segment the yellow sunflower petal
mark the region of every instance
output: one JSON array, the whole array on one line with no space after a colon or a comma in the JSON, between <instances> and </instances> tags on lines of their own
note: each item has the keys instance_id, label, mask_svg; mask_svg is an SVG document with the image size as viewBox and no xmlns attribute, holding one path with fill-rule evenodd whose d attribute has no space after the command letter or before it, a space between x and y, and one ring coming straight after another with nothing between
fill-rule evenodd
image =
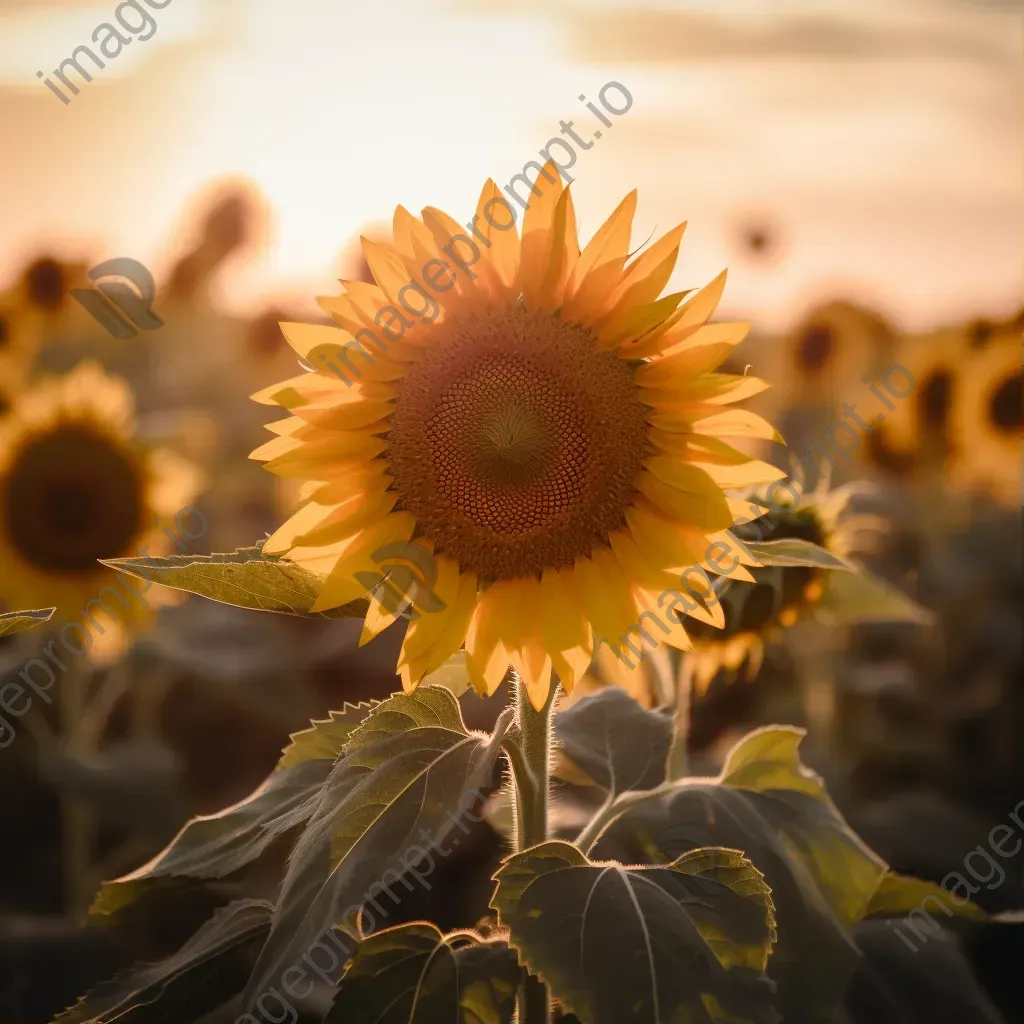
<instances>
[{"instance_id":1,"label":"yellow sunflower petal","mask_svg":"<svg viewBox=\"0 0 1024 1024\"><path fill-rule=\"evenodd\" d=\"M498 581L487 589L480 597L470 619L466 637L467 669L473 687L481 695L491 695L502 682L511 664L512 653L502 639L502 619L510 589L510 581Z\"/></svg>"},{"instance_id":2,"label":"yellow sunflower petal","mask_svg":"<svg viewBox=\"0 0 1024 1024\"><path fill-rule=\"evenodd\" d=\"M672 314L684 296L685 292L679 292L664 297L645 306L628 308L609 318L598 334L599 349L606 350L619 347L622 343L643 335L661 323Z\"/></svg>"},{"instance_id":3,"label":"yellow sunflower petal","mask_svg":"<svg viewBox=\"0 0 1024 1024\"><path fill-rule=\"evenodd\" d=\"M345 604L365 594L368 589L365 578L382 576L379 564L374 557L375 552L393 541L409 541L416 523L408 512L392 513L354 536L344 548L337 563L326 580L311 610L315 612L328 610Z\"/></svg>"},{"instance_id":4,"label":"yellow sunflower petal","mask_svg":"<svg viewBox=\"0 0 1024 1024\"><path fill-rule=\"evenodd\" d=\"M636 206L637 194L635 190L623 200L582 251L566 287L566 300L562 307L562 315L571 322L592 323L601 318L607 311L609 298L622 273L629 246L633 218Z\"/></svg>"},{"instance_id":5,"label":"yellow sunflower petal","mask_svg":"<svg viewBox=\"0 0 1024 1024\"><path fill-rule=\"evenodd\" d=\"M460 577L458 563L449 557L441 555L436 557L437 579L430 589L444 608L433 610L417 607L415 616L411 620L404 639L399 663L409 662L424 655L440 636L451 613L459 591Z\"/></svg>"},{"instance_id":6,"label":"yellow sunflower petal","mask_svg":"<svg viewBox=\"0 0 1024 1024\"><path fill-rule=\"evenodd\" d=\"M619 284L615 289L610 298L612 316L650 304L658 298L669 279L677 261L680 243L687 224L683 222L667 233L652 246L636 258L626 269Z\"/></svg>"},{"instance_id":7,"label":"yellow sunflower petal","mask_svg":"<svg viewBox=\"0 0 1024 1024\"><path fill-rule=\"evenodd\" d=\"M515 222L515 213L510 203L493 180L488 179L482 190L475 215L471 223L473 236L479 240L486 250L486 257L494 272L494 280L499 284L492 284L492 299L497 304L511 301L518 293L519 270L521 245Z\"/></svg>"},{"instance_id":8,"label":"yellow sunflower petal","mask_svg":"<svg viewBox=\"0 0 1024 1024\"><path fill-rule=\"evenodd\" d=\"M628 581L610 548L601 546L595 549L589 558L578 558L574 566L575 584L588 618L598 636L606 639L609 644L614 646L636 620L637 612Z\"/></svg>"},{"instance_id":9,"label":"yellow sunflower petal","mask_svg":"<svg viewBox=\"0 0 1024 1024\"><path fill-rule=\"evenodd\" d=\"M450 613L446 618L439 633L424 654L402 665L403 681L407 678L411 685L417 684L424 676L440 667L446 659L459 650L466 640L471 618L476 607L478 596L478 583L476 574L471 571L460 573L457 592L451 603Z\"/></svg>"},{"instance_id":10,"label":"yellow sunflower petal","mask_svg":"<svg viewBox=\"0 0 1024 1024\"><path fill-rule=\"evenodd\" d=\"M467 315L487 309L490 303L490 297L486 282L481 282L481 274L486 272L486 264L481 267L481 247L456 221L442 211L428 206L422 210L423 222L431 233L448 269L443 293L446 298L446 307L461 315Z\"/></svg>"},{"instance_id":11,"label":"yellow sunflower petal","mask_svg":"<svg viewBox=\"0 0 1024 1024\"><path fill-rule=\"evenodd\" d=\"M718 277L686 301L661 328L631 344L622 346L620 353L625 358L649 358L667 351L688 338L702 326L713 313L723 294L727 274L724 270Z\"/></svg>"},{"instance_id":12,"label":"yellow sunflower petal","mask_svg":"<svg viewBox=\"0 0 1024 1024\"><path fill-rule=\"evenodd\" d=\"M667 482L652 470L640 472L635 482L637 489L664 513L701 528L712 530L727 528L734 522L727 501L720 490L707 474L686 465L688 473L678 472L674 474L678 480L686 476L707 481L707 486L692 490L684 490Z\"/></svg>"},{"instance_id":13,"label":"yellow sunflower petal","mask_svg":"<svg viewBox=\"0 0 1024 1024\"><path fill-rule=\"evenodd\" d=\"M334 460L369 460L383 452L387 443L383 438L352 432L338 432L319 442L307 442L297 449L278 455L266 463L265 468L276 475L287 477L313 478Z\"/></svg>"},{"instance_id":14,"label":"yellow sunflower petal","mask_svg":"<svg viewBox=\"0 0 1024 1024\"><path fill-rule=\"evenodd\" d=\"M571 693L576 684L586 671L593 656L593 636L585 616L572 571L568 569L548 569L541 575L539 604L543 639L552 659L552 665L567 693Z\"/></svg>"}]
</instances>

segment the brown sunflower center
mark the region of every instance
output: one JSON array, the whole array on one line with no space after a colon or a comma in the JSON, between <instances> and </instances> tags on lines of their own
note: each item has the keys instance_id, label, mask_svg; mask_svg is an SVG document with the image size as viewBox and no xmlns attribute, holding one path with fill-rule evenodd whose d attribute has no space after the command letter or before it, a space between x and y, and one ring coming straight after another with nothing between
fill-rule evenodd
<instances>
[{"instance_id":1,"label":"brown sunflower center","mask_svg":"<svg viewBox=\"0 0 1024 1024\"><path fill-rule=\"evenodd\" d=\"M97 560L124 554L142 526L143 500L140 471L113 442L85 428L66 426L30 441L16 457L8 473L0 508L11 543L25 561L43 570L64 573L92 572L98 570Z\"/></svg>"},{"instance_id":2,"label":"brown sunflower center","mask_svg":"<svg viewBox=\"0 0 1024 1024\"><path fill-rule=\"evenodd\" d=\"M402 506L412 512L423 533L464 568L490 579L523 576L570 564L602 542L624 522L623 513L634 497L633 482L649 450L643 409L630 365L613 354L598 352L592 331L562 322L554 314L514 309L471 317L445 328L445 336L423 352L399 385L386 455Z\"/></svg>"}]
</instances>

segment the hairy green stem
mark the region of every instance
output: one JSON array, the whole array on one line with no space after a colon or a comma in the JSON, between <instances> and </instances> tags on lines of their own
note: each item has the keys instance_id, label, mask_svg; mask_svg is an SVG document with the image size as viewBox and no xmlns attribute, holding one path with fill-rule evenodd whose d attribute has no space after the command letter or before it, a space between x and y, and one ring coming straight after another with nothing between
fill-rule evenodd
<instances>
[{"instance_id":1,"label":"hairy green stem","mask_svg":"<svg viewBox=\"0 0 1024 1024\"><path fill-rule=\"evenodd\" d=\"M673 791L674 787L673 780L669 781L651 790L624 793L615 799L607 801L576 839L575 843L583 853L588 854L608 827L632 807L656 798L665 793Z\"/></svg>"},{"instance_id":2,"label":"hairy green stem","mask_svg":"<svg viewBox=\"0 0 1024 1024\"><path fill-rule=\"evenodd\" d=\"M691 703L692 685L689 673L685 664L677 673L676 684L673 739L668 758L667 775L670 780L680 779L688 775L688 759L687 752L691 713Z\"/></svg>"},{"instance_id":3,"label":"hairy green stem","mask_svg":"<svg viewBox=\"0 0 1024 1024\"><path fill-rule=\"evenodd\" d=\"M517 732L515 739L506 746L515 779L517 814L516 848L518 852L543 842L548 838L548 825L552 716L559 684L555 677L544 706L540 711L534 708L526 688L519 679L515 677ZM546 984L533 976L525 976L519 992L519 1024L548 1024L551 1018L551 1000Z\"/></svg>"}]
</instances>

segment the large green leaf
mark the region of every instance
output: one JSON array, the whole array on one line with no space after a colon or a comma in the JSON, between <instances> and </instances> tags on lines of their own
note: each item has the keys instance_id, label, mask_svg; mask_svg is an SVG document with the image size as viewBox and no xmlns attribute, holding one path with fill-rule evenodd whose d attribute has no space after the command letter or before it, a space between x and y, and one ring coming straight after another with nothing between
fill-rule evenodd
<instances>
[{"instance_id":1,"label":"large green leaf","mask_svg":"<svg viewBox=\"0 0 1024 1024\"><path fill-rule=\"evenodd\" d=\"M207 555L177 555L164 558L142 557L102 560L108 567L139 578L237 607L297 616L325 618L359 618L365 614L369 603L367 598L361 598L340 607L323 612L310 612L323 586L323 578L295 564L263 554L259 546Z\"/></svg>"},{"instance_id":2,"label":"large green leaf","mask_svg":"<svg viewBox=\"0 0 1024 1024\"><path fill-rule=\"evenodd\" d=\"M645 708L618 687L609 687L576 703L555 717L556 735L565 756L595 782L615 795L632 790L649 790L665 782L667 775L667 760L673 736L671 714Z\"/></svg>"},{"instance_id":3,"label":"large green leaf","mask_svg":"<svg viewBox=\"0 0 1024 1024\"><path fill-rule=\"evenodd\" d=\"M316 809L295 846L282 887L270 936L262 951L244 1001L247 1009L258 994L335 923L358 938L357 918L360 907L372 920L367 932L381 925L402 899L392 888L399 883L410 893L425 882L440 854L433 846L444 842L458 821L457 813L468 810L491 785L508 716L502 716L493 736L466 731L456 698L445 688L421 685L413 694L397 694L375 707L348 739L344 755L336 764L324 788ZM385 892L390 897L390 910L379 902Z\"/></svg>"},{"instance_id":4,"label":"large green leaf","mask_svg":"<svg viewBox=\"0 0 1024 1024\"><path fill-rule=\"evenodd\" d=\"M9 612L0 614L0 639L35 627L49 620L55 611L55 607L45 609Z\"/></svg>"},{"instance_id":5,"label":"large green leaf","mask_svg":"<svg viewBox=\"0 0 1024 1024\"><path fill-rule=\"evenodd\" d=\"M921 606L896 587L866 570L861 569L854 573L828 573L824 580L823 594L815 610L823 622L839 624L871 621L912 622L926 625L935 621L934 614Z\"/></svg>"},{"instance_id":6,"label":"large green leaf","mask_svg":"<svg viewBox=\"0 0 1024 1024\"><path fill-rule=\"evenodd\" d=\"M856 964L859 955L850 934L853 924L865 915L888 867L858 838L829 799L821 779L800 762L797 751L804 730L773 726L750 733L734 747L719 778L682 780L643 797L632 795L619 802L625 809L596 846L595 855L630 862L667 862L696 847L716 845L742 849L770 885L779 920L779 941L768 970L779 987L779 1008L788 1023L829 1020Z\"/></svg>"},{"instance_id":7,"label":"large green leaf","mask_svg":"<svg viewBox=\"0 0 1024 1024\"><path fill-rule=\"evenodd\" d=\"M800 566L825 569L856 571L856 567L824 548L807 540L796 538L787 538L756 543L748 542L747 547L750 553L764 566L796 567Z\"/></svg>"},{"instance_id":8,"label":"large green leaf","mask_svg":"<svg viewBox=\"0 0 1024 1024\"><path fill-rule=\"evenodd\" d=\"M920 915L941 913L948 917L956 916L978 921L992 920L989 914L971 900L954 900L948 892L935 883L890 871L884 876L869 905L866 916L883 918L912 917L915 913Z\"/></svg>"},{"instance_id":9,"label":"large green leaf","mask_svg":"<svg viewBox=\"0 0 1024 1024\"><path fill-rule=\"evenodd\" d=\"M173 955L158 963L137 965L98 985L57 1018L55 1024L153 1024L157 1021L184 1022L197 1020L236 995L244 985L257 948L269 929L272 907L268 902L247 899L234 902L221 909Z\"/></svg>"},{"instance_id":10,"label":"large green leaf","mask_svg":"<svg viewBox=\"0 0 1024 1024\"><path fill-rule=\"evenodd\" d=\"M306 821L315 810L321 790L352 731L366 718L374 704L362 703L331 714L328 720L314 722L311 728L293 734L274 771L249 797L213 815L199 816L188 822L165 849L141 868L101 886L90 912L96 915L114 914L137 900L147 887L174 878L214 879L224 877L256 859L277 837Z\"/></svg>"},{"instance_id":11,"label":"large green leaf","mask_svg":"<svg viewBox=\"0 0 1024 1024\"><path fill-rule=\"evenodd\" d=\"M290 734L290 743L283 751L275 771L313 760L327 760L332 762L340 756L351 733L359 726L369 713L380 702L372 700L353 705L346 702L341 711L330 711L328 719L312 721L309 728Z\"/></svg>"},{"instance_id":12,"label":"large green leaf","mask_svg":"<svg viewBox=\"0 0 1024 1024\"><path fill-rule=\"evenodd\" d=\"M529 969L548 983L554 996L586 1024L663 1024L670 1021L710 1024L716 1020L772 1022L778 1019L771 1005L771 990L763 974L775 937L772 898L761 874L738 851L719 848L697 849L661 867L627 867L615 862L592 862L572 844L553 840L509 858L496 874L497 888L491 903Z\"/></svg>"},{"instance_id":13,"label":"large green leaf","mask_svg":"<svg viewBox=\"0 0 1024 1024\"><path fill-rule=\"evenodd\" d=\"M384 930L365 938L348 964L332 1008L323 1024L507 1024L511 1021L521 972L517 957L504 940L485 941L473 932L460 932L445 936L433 924L418 922Z\"/></svg>"}]
</instances>

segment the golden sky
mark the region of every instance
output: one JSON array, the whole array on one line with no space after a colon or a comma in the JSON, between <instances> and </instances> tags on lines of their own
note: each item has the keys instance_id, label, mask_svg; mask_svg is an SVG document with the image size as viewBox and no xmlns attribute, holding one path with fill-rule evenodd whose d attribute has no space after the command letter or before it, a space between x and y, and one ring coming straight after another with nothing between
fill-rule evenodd
<instances>
[{"instance_id":1,"label":"golden sky","mask_svg":"<svg viewBox=\"0 0 1024 1024\"><path fill-rule=\"evenodd\" d=\"M586 137L598 124L577 96L593 99L609 79L626 85L635 102L572 168L584 239L629 188L641 189L635 243L688 219L688 236L674 284L692 287L730 266L729 306L769 326L781 325L816 298L840 294L874 303L912 327L1018 307L1024 273L1024 20L1020 4L990 0L690 0L646 6L605 2L430 0L172 0L151 14L158 28L150 40L134 40L65 106L39 81L114 15L115 1L0 0L0 135L6 142L0 170L0 283L43 248L93 260L132 255L160 274L191 222L189 211L212 179L242 176L256 183L274 212L266 252L230 280L225 302L257 307L278 296L336 291L338 253L364 223L388 218L397 202L415 210L429 203L466 220L487 175L506 183L569 118ZM783 243L773 260L755 259L736 242L746 224L771 224Z\"/></svg>"}]
</instances>

